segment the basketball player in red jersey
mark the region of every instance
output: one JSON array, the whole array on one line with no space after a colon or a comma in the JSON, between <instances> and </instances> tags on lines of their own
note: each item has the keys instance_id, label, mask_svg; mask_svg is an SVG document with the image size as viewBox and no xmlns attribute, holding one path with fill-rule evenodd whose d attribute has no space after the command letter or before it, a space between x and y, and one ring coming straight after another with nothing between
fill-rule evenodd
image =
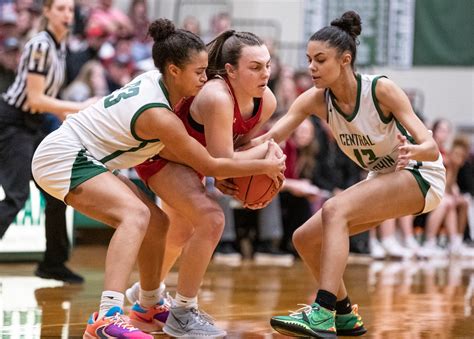
<instances>
[{"instance_id":1,"label":"basketball player in red jersey","mask_svg":"<svg viewBox=\"0 0 474 339\"><path fill-rule=\"evenodd\" d=\"M283 156L277 145L271 142L259 147L239 152L234 152L238 147L248 142L273 113L276 107L276 98L267 85L270 73L270 54L262 40L253 34L245 32L226 31L208 45L209 54L208 81L198 95L183 101L175 110L185 125L189 134L206 146L210 154L214 156L234 158L263 158L269 148L275 148L278 157ZM211 336L224 335L225 331L218 329L199 313L194 311L198 309L197 294L208 264L221 236L224 226L224 214L217 202L207 195L201 179L192 168L157 157L136 167L138 173L142 179L163 201L163 207L170 219L170 224L163 267L163 276L156 279L162 280L173 265L179 255L181 255L177 290L164 331L172 336L198 335ZM150 310L140 305L142 296L132 309L131 314L137 327L143 327L139 318L152 318L159 308ZM140 290L140 296L159 292ZM226 191L226 182L220 182L220 190ZM191 320L186 328L179 325ZM172 160L173 154L167 154L166 158ZM248 207L258 208L262 205ZM202 321L201 327L196 325Z\"/></svg>"}]
</instances>

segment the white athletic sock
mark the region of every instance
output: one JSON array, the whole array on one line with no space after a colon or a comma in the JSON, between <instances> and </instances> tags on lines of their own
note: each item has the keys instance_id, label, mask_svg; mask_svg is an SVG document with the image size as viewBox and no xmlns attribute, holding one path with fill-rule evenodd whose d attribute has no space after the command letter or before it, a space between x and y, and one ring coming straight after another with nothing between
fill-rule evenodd
<instances>
[{"instance_id":1,"label":"white athletic sock","mask_svg":"<svg viewBox=\"0 0 474 339\"><path fill-rule=\"evenodd\" d=\"M107 311L113 307L117 306L122 309L123 309L124 299L124 294L119 292L113 291L103 291L101 297L101 299L98 319L102 318L107 312Z\"/></svg>"},{"instance_id":2,"label":"white athletic sock","mask_svg":"<svg viewBox=\"0 0 474 339\"><path fill-rule=\"evenodd\" d=\"M156 289L148 291L143 290L140 286L139 300L139 304L143 307L144 307L148 308L153 306L158 303L161 297L161 291L160 287Z\"/></svg>"},{"instance_id":3,"label":"white athletic sock","mask_svg":"<svg viewBox=\"0 0 474 339\"><path fill-rule=\"evenodd\" d=\"M181 295L177 292L176 291L175 301L177 306L190 308L193 307L197 308L198 299L197 296L193 297L186 297Z\"/></svg>"},{"instance_id":4,"label":"white athletic sock","mask_svg":"<svg viewBox=\"0 0 474 339\"><path fill-rule=\"evenodd\" d=\"M127 288L126 295L127 299L132 303L139 302L141 286L139 282L135 282L128 290ZM158 290L159 300L164 297L164 293L166 289L166 286L163 281L161 282Z\"/></svg>"}]
</instances>

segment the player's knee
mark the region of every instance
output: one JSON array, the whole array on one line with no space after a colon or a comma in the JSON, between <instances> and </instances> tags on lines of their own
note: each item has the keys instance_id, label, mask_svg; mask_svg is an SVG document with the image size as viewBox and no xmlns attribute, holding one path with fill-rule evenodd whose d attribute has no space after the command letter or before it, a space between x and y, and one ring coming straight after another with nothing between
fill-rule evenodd
<instances>
[{"instance_id":1,"label":"player's knee","mask_svg":"<svg viewBox=\"0 0 474 339\"><path fill-rule=\"evenodd\" d=\"M218 207L213 207L212 209L208 210L203 219L200 228L204 228L207 235L211 238L218 242L222 234L224 227L225 219L223 211Z\"/></svg>"},{"instance_id":2,"label":"player's knee","mask_svg":"<svg viewBox=\"0 0 474 339\"><path fill-rule=\"evenodd\" d=\"M176 248L181 248L185 246L194 234L195 230L194 228L189 228L191 229L185 229L178 232L174 231L172 235L173 236L168 236L167 241L167 248L170 246Z\"/></svg>"},{"instance_id":3,"label":"player's knee","mask_svg":"<svg viewBox=\"0 0 474 339\"><path fill-rule=\"evenodd\" d=\"M458 203L460 208L465 209L467 209L469 207L470 203L470 199L468 197L462 196L459 199L459 203Z\"/></svg>"},{"instance_id":4,"label":"player's knee","mask_svg":"<svg viewBox=\"0 0 474 339\"><path fill-rule=\"evenodd\" d=\"M449 196L445 196L444 202L446 210L447 209L452 209L456 207L456 203L454 198L453 197L448 195Z\"/></svg>"},{"instance_id":5,"label":"player's knee","mask_svg":"<svg viewBox=\"0 0 474 339\"><path fill-rule=\"evenodd\" d=\"M141 203L130 207L125 211L121 222L124 226L129 227L133 227L134 230L144 234L146 233L149 225L151 216L151 211L145 204Z\"/></svg>"},{"instance_id":6,"label":"player's knee","mask_svg":"<svg viewBox=\"0 0 474 339\"><path fill-rule=\"evenodd\" d=\"M344 219L344 212L342 209L341 204L337 203L337 199L333 198L326 201L322 207L321 214L323 227L326 225L332 225L336 219L337 220L338 220L337 224L343 224L342 219Z\"/></svg>"},{"instance_id":7,"label":"player's knee","mask_svg":"<svg viewBox=\"0 0 474 339\"><path fill-rule=\"evenodd\" d=\"M168 215L163 211L160 208L156 207L151 213L149 227L152 227L159 230L160 234L163 234L163 232L167 232L169 228L170 222Z\"/></svg>"},{"instance_id":8,"label":"player's knee","mask_svg":"<svg viewBox=\"0 0 474 339\"><path fill-rule=\"evenodd\" d=\"M295 248L298 252L299 254L302 250L306 242L305 240L307 240L304 235L300 228L299 228L293 233L292 237L292 241Z\"/></svg>"},{"instance_id":9,"label":"player's knee","mask_svg":"<svg viewBox=\"0 0 474 339\"><path fill-rule=\"evenodd\" d=\"M319 251L322 241L322 235L318 233L318 234L310 236L309 238L307 232L304 231L302 227L299 227L293 234L292 238L293 244L298 253L302 254L307 247L312 253L316 250Z\"/></svg>"},{"instance_id":10,"label":"player's knee","mask_svg":"<svg viewBox=\"0 0 474 339\"><path fill-rule=\"evenodd\" d=\"M214 201L209 201L202 204L197 212L199 219L203 221L198 223L202 225L207 225L212 228L223 229L225 221L225 217L222 208Z\"/></svg>"}]
</instances>

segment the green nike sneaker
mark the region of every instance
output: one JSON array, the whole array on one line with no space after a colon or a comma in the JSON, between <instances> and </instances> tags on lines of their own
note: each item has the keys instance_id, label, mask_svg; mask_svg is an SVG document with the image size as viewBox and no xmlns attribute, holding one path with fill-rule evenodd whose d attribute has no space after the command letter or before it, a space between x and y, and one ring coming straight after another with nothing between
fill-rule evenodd
<instances>
[{"instance_id":1,"label":"green nike sneaker","mask_svg":"<svg viewBox=\"0 0 474 339\"><path fill-rule=\"evenodd\" d=\"M303 307L295 311L292 311L289 316L278 316L272 317L270 324L276 331L284 335L299 337L334 338L336 338L335 317L335 312L322 307L318 303L314 303L311 305L302 305Z\"/></svg>"},{"instance_id":2,"label":"green nike sneaker","mask_svg":"<svg viewBox=\"0 0 474 339\"><path fill-rule=\"evenodd\" d=\"M342 315L336 314L335 321L335 326L337 331L337 335L344 336L358 336L362 335L368 331L365 328L361 317L358 313L358 305L354 304L350 313Z\"/></svg>"}]
</instances>

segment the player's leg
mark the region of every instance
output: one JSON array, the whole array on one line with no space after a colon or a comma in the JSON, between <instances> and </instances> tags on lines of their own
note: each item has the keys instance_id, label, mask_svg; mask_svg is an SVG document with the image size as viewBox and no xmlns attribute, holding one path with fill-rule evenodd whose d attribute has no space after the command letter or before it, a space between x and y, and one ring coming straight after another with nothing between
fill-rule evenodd
<instances>
[{"instance_id":1,"label":"player's leg","mask_svg":"<svg viewBox=\"0 0 474 339\"><path fill-rule=\"evenodd\" d=\"M134 183L122 176L119 177L151 211L150 221L138 255L138 264L140 276L139 296L133 305L129 314L132 324L145 332L155 333L161 331L169 314L169 305L163 298L162 294L163 290L160 286L167 233L169 222L168 216L140 189Z\"/></svg>"},{"instance_id":2,"label":"player's leg","mask_svg":"<svg viewBox=\"0 0 474 339\"><path fill-rule=\"evenodd\" d=\"M321 209L316 214L311 217L307 222L297 229L293 235L293 241L295 248L317 281L320 282L320 264L321 260L322 228ZM358 313L358 306L351 304L346 287L342 279L337 293L336 314L335 322L337 334L348 336L361 335L366 332L361 316ZM272 318L272 324L277 331L288 334L294 334L291 330L295 321L301 321L301 313L292 316L276 317ZM372 223L359 225L351 230L351 235L357 234L377 225L381 222L374 222Z\"/></svg>"},{"instance_id":3,"label":"player's leg","mask_svg":"<svg viewBox=\"0 0 474 339\"><path fill-rule=\"evenodd\" d=\"M360 229L360 225L364 225L383 220L421 212L425 204L425 199L414 176L408 171L399 171L380 176L361 182L324 203L321 213L323 232L321 271L321 289L336 295L346 265L349 247L348 239L351 229Z\"/></svg>"},{"instance_id":4,"label":"player's leg","mask_svg":"<svg viewBox=\"0 0 474 339\"><path fill-rule=\"evenodd\" d=\"M406 214L421 212L424 206L424 198L412 174L407 171L403 171L392 175L387 174L357 184L327 201L321 210L299 229L294 236L295 245L307 264L311 269L315 277L319 277L320 286L315 303L288 316L272 318L271 323L276 330L284 334L315 336L336 336L336 329L335 308L338 299L347 294L344 286L341 282L347 259L349 247L349 235L361 232L377 225L383 220ZM409 192L414 192L408 198L400 199L401 194L406 193L399 188L403 187ZM354 325L358 325L359 317L354 317ZM314 248L319 248L321 252L316 254ZM321 325L310 325L317 323Z\"/></svg>"},{"instance_id":5,"label":"player's leg","mask_svg":"<svg viewBox=\"0 0 474 339\"><path fill-rule=\"evenodd\" d=\"M102 293L100 309L99 313L94 313L89 321L84 337L94 338L98 335L95 331L109 331L109 334L130 331L134 332L137 338L152 338L129 325L125 326L127 319L121 317L124 297L123 293L136 260L144 237L148 228L152 214L149 208L130 189L124 182L109 172L105 172L91 178L79 185L67 194L65 201L83 214L116 228L108 248L105 266L104 292Z\"/></svg>"},{"instance_id":6,"label":"player's leg","mask_svg":"<svg viewBox=\"0 0 474 339\"><path fill-rule=\"evenodd\" d=\"M148 180L148 184L159 197L165 202L164 209L170 216L171 223L169 235L167 241L167 253L169 247L173 255L179 255L179 248L183 248L181 255L176 298L174 299L175 305L170 310L174 317L169 317L164 328L165 332L173 336L186 335L209 335L220 336L225 335L225 331L219 329L207 321L205 317L193 318L193 310L197 310L197 294L213 252L221 236L224 225L224 217L221 207L206 192L205 188L195 171L188 167L173 163L169 163L157 173ZM185 328L178 327L176 323L176 317L189 325ZM169 266L175 259L168 255L165 264Z\"/></svg>"}]
</instances>

